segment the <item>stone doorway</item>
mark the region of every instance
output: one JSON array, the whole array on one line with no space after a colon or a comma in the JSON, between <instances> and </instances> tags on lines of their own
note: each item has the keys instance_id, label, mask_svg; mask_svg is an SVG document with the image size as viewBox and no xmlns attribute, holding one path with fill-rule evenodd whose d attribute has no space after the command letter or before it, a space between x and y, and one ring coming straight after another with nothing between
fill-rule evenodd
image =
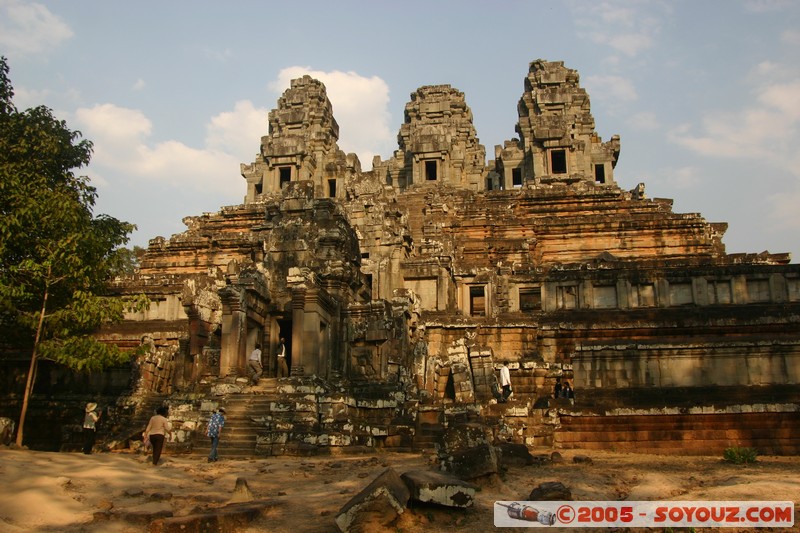
<instances>
[{"instance_id":1,"label":"stone doorway","mask_svg":"<svg viewBox=\"0 0 800 533\"><path fill-rule=\"evenodd\" d=\"M286 349L286 361L289 371L289 375L291 375L292 367L292 321L289 319L278 319L277 322L279 331L278 338L282 337L285 339ZM275 374L277 377L277 363L276 361Z\"/></svg>"}]
</instances>

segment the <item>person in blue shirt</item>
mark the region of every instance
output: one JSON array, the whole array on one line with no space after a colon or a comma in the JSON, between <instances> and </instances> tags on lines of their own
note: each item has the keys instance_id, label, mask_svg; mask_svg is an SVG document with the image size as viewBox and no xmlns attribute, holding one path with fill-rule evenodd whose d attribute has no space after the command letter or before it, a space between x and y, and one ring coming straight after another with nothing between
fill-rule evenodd
<instances>
[{"instance_id":1,"label":"person in blue shirt","mask_svg":"<svg viewBox=\"0 0 800 533\"><path fill-rule=\"evenodd\" d=\"M225 423L225 410L223 407L219 407L215 413L211 417L208 423L207 434L211 441L211 450L208 458L208 462L214 462L218 460L218 455L217 450L219 442L221 430Z\"/></svg>"}]
</instances>

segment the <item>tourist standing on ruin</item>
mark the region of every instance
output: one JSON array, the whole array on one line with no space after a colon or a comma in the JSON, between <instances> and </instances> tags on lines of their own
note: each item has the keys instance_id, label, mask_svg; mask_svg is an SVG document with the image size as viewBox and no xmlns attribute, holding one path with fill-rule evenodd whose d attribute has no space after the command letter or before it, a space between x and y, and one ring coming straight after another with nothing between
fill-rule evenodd
<instances>
[{"instance_id":1,"label":"tourist standing on ruin","mask_svg":"<svg viewBox=\"0 0 800 533\"><path fill-rule=\"evenodd\" d=\"M85 415L83 423L83 454L91 454L95 442L96 432L96 424L100 417L100 414L97 410L97 404L93 402L88 402L85 408Z\"/></svg>"},{"instance_id":2,"label":"tourist standing on ruin","mask_svg":"<svg viewBox=\"0 0 800 533\"><path fill-rule=\"evenodd\" d=\"M508 366L504 361L500 369L500 384L502 388L502 396L500 402L505 403L512 393L511 381L510 376L510 372Z\"/></svg>"},{"instance_id":3,"label":"tourist standing on ruin","mask_svg":"<svg viewBox=\"0 0 800 533\"><path fill-rule=\"evenodd\" d=\"M225 423L225 410L223 407L219 407L215 413L210 418L207 430L207 434L211 441L211 449L208 458L208 462L216 462L218 459L218 455L217 451L220 437L221 430Z\"/></svg>"},{"instance_id":4,"label":"tourist standing on ruin","mask_svg":"<svg viewBox=\"0 0 800 533\"><path fill-rule=\"evenodd\" d=\"M256 385L263 373L263 370L261 356L262 354L261 349L261 345L257 343L254 350L251 352L248 363L248 367L253 385Z\"/></svg>"},{"instance_id":5,"label":"tourist standing on ruin","mask_svg":"<svg viewBox=\"0 0 800 533\"><path fill-rule=\"evenodd\" d=\"M172 426L167 417L169 409L165 406L161 406L156 410L156 414L150 418L149 422L143 434L145 443L150 442L153 448L153 453L152 464L157 465L159 461L164 445L167 436L172 433Z\"/></svg>"},{"instance_id":6,"label":"tourist standing on ruin","mask_svg":"<svg viewBox=\"0 0 800 533\"><path fill-rule=\"evenodd\" d=\"M289 374L288 366L286 362L286 353L285 338L281 336L280 340L279 345L277 352L277 377L287 377Z\"/></svg>"}]
</instances>

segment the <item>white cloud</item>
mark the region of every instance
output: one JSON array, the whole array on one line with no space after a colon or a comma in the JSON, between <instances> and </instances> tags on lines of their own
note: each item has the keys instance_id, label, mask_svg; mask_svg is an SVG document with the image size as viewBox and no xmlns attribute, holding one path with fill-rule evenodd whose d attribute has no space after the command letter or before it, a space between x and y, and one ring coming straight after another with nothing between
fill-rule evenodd
<instances>
[{"instance_id":1,"label":"white cloud","mask_svg":"<svg viewBox=\"0 0 800 533\"><path fill-rule=\"evenodd\" d=\"M642 131L653 131L659 129L661 126L655 114L651 112L642 112L632 115L627 121L628 125L637 130Z\"/></svg>"},{"instance_id":2,"label":"white cloud","mask_svg":"<svg viewBox=\"0 0 800 533\"><path fill-rule=\"evenodd\" d=\"M579 35L595 43L607 46L615 51L630 57L635 57L654 45L654 37L660 33L661 24L659 18L671 9L668 4L657 1L645 1L635 2L616 0L609 0L598 2L573 1L569 3Z\"/></svg>"},{"instance_id":3,"label":"white cloud","mask_svg":"<svg viewBox=\"0 0 800 533\"><path fill-rule=\"evenodd\" d=\"M112 104L104 104L88 108L80 108L75 115L76 122L86 137L95 141L91 175L98 174L104 183L112 183L116 180L137 179L173 188L186 188L199 191L230 193L231 188L241 184L241 179L238 175L240 160L234 155L213 147L192 148L177 140L154 143L149 140L153 127L152 123L141 111L119 107Z\"/></svg>"},{"instance_id":4,"label":"white cloud","mask_svg":"<svg viewBox=\"0 0 800 533\"><path fill-rule=\"evenodd\" d=\"M690 166L679 167L668 171L670 182L678 189L683 189L683 190L695 188L699 182L698 169Z\"/></svg>"},{"instance_id":5,"label":"white cloud","mask_svg":"<svg viewBox=\"0 0 800 533\"><path fill-rule=\"evenodd\" d=\"M236 102L233 111L221 113L211 119L207 127L206 146L211 149L228 153L238 157L242 163L251 163L259 151L261 137L268 134L268 110L264 108L257 108L248 100Z\"/></svg>"},{"instance_id":6,"label":"white cloud","mask_svg":"<svg viewBox=\"0 0 800 533\"><path fill-rule=\"evenodd\" d=\"M784 10L785 7L790 7L794 2L794 0L746 0L744 3L745 8L751 12L760 13Z\"/></svg>"},{"instance_id":7,"label":"white cloud","mask_svg":"<svg viewBox=\"0 0 800 533\"><path fill-rule=\"evenodd\" d=\"M768 212L769 219L772 226L779 230L796 230L800 225L800 211L797 207L800 203L800 188L795 190L782 192L778 194L772 194L767 196L768 201L772 207Z\"/></svg>"},{"instance_id":8,"label":"white cloud","mask_svg":"<svg viewBox=\"0 0 800 533\"><path fill-rule=\"evenodd\" d=\"M781 41L787 44L794 45L800 45L800 31L796 30L786 30L781 35Z\"/></svg>"},{"instance_id":9,"label":"white cloud","mask_svg":"<svg viewBox=\"0 0 800 533\"><path fill-rule=\"evenodd\" d=\"M604 76L587 76L585 79L585 85L592 99L614 102L629 102L637 100L638 96L635 88L631 81L622 77L613 75L606 75Z\"/></svg>"},{"instance_id":10,"label":"white cloud","mask_svg":"<svg viewBox=\"0 0 800 533\"><path fill-rule=\"evenodd\" d=\"M742 109L728 112L712 111L703 116L699 125L682 124L668 133L669 140L694 152L707 156L729 158L762 158L782 171L800 177L799 159L800 143L800 79L772 81L767 74L774 73L776 79L785 76L785 69L770 63L762 63L756 67L755 71L764 75L758 76L749 75L748 79L762 84L753 89L754 98L745 103Z\"/></svg>"},{"instance_id":11,"label":"white cloud","mask_svg":"<svg viewBox=\"0 0 800 533\"><path fill-rule=\"evenodd\" d=\"M334 117L340 127L339 147L346 152L353 152L357 154L364 170L371 168L373 155L380 155L385 158L389 156L395 148L396 139L390 128L389 97L389 88L385 81L376 76L365 77L353 72L332 71L328 72L313 70L309 67L293 66L281 70L277 79L270 84L270 89L280 93L290 86L290 81L307 74L323 83L326 87L328 97L332 104Z\"/></svg>"},{"instance_id":12,"label":"white cloud","mask_svg":"<svg viewBox=\"0 0 800 533\"><path fill-rule=\"evenodd\" d=\"M146 86L144 79L138 78L132 87L132 90L136 91L140 91L144 89Z\"/></svg>"},{"instance_id":13,"label":"white cloud","mask_svg":"<svg viewBox=\"0 0 800 533\"><path fill-rule=\"evenodd\" d=\"M41 4L24 2L17 0L0 0L0 47L7 53L16 53L26 56L31 56L46 53L55 48L64 41L72 37L73 33L70 27Z\"/></svg>"}]
</instances>

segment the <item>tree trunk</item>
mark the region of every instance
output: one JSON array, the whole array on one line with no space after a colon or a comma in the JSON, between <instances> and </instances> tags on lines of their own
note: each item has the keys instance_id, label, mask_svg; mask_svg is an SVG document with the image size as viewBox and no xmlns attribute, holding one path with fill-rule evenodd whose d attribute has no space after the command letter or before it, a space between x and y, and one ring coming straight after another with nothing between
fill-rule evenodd
<instances>
[{"instance_id":1,"label":"tree trunk","mask_svg":"<svg viewBox=\"0 0 800 533\"><path fill-rule=\"evenodd\" d=\"M46 284L34 343L32 355L23 398L23 402L16 437L16 445L21 447L23 442L23 432L27 411L35 380L38 361L38 346L41 338L46 311L50 285Z\"/></svg>"}]
</instances>

